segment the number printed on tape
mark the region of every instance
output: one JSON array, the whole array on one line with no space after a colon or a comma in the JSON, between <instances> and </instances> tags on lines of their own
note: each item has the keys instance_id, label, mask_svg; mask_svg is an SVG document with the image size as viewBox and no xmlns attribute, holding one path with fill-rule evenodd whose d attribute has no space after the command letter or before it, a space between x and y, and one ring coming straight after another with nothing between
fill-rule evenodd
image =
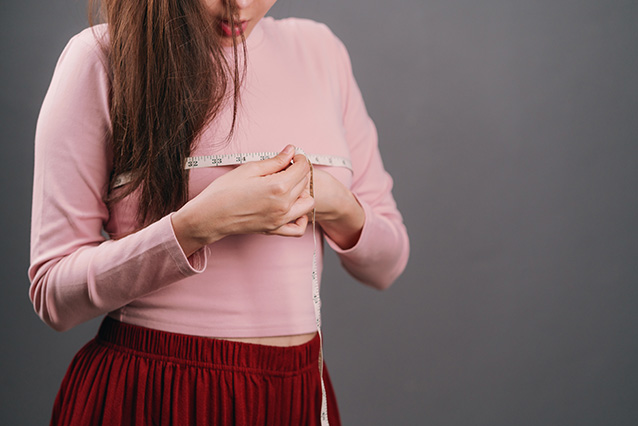
<instances>
[{"instance_id":1,"label":"number printed on tape","mask_svg":"<svg viewBox=\"0 0 638 426\"><path fill-rule=\"evenodd\" d=\"M185 162L185 169L193 169L226 166L235 166L254 161L260 161L272 158L279 154L278 152L258 152L256 153L222 154L188 157ZM296 153L305 155L313 165L334 166L343 167L353 170L351 162L348 158L337 156L313 154L306 154L301 148L296 148ZM114 185L115 188L125 185L131 181L131 177L130 173L124 173L116 177Z\"/></svg>"}]
</instances>

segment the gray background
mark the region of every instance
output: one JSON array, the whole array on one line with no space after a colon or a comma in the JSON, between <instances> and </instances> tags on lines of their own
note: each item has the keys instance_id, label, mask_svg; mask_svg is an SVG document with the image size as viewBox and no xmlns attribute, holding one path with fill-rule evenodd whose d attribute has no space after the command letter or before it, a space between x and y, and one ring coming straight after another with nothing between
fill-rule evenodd
<instances>
[{"instance_id":1,"label":"gray background","mask_svg":"<svg viewBox=\"0 0 638 426\"><path fill-rule=\"evenodd\" d=\"M377 123L386 167L395 177L395 195L412 237L410 266L390 291L380 293L357 284L343 273L331 255L323 287L326 352L346 425L638 425L637 255L638 181L638 2L615 0L415 0L393 1L351 0L281 0L273 10L274 16L303 16L326 22L348 47L370 113ZM46 425L57 387L73 354L92 336L98 324L94 321L62 334L49 330L33 312L27 294L28 243L34 126L56 60L67 40L86 25L84 0L2 0L0 11L1 55L1 220L3 224L0 313L2 375L0 425Z\"/></svg>"}]
</instances>

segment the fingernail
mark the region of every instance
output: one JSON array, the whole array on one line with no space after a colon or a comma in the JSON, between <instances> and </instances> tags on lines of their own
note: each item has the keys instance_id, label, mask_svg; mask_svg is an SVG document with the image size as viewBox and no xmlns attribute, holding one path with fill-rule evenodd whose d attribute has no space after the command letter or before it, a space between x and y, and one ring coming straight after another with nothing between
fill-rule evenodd
<instances>
[{"instance_id":1,"label":"fingernail","mask_svg":"<svg viewBox=\"0 0 638 426\"><path fill-rule=\"evenodd\" d=\"M294 147L293 145L288 145L284 148L283 153L288 154L294 153L295 148Z\"/></svg>"}]
</instances>

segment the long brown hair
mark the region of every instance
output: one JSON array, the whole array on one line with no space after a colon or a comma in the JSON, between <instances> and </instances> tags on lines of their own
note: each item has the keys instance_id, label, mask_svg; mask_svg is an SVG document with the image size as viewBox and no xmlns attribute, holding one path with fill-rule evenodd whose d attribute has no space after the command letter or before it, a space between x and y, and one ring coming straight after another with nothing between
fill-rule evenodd
<instances>
[{"instance_id":1,"label":"long brown hair","mask_svg":"<svg viewBox=\"0 0 638 426\"><path fill-rule=\"evenodd\" d=\"M227 101L232 98L233 118L229 139L235 126L241 81L246 68L239 69L238 44L233 38L233 60L230 64L226 58L217 29L219 25L205 9L203 0L102 0L100 12L108 24L110 42L104 46L109 60L112 79L110 114L112 126L113 169L106 202L112 204L135 192L139 195L137 217L140 228L183 206L188 198L188 171L184 169L184 164L204 126L216 117ZM233 0L223 2L226 6L224 19L230 21L231 29L237 17L237 9ZM123 189L113 190L116 177L127 172L132 179ZM89 13L96 10L95 0L89 0ZM242 36L241 44L244 58L246 54L245 41Z\"/></svg>"}]
</instances>

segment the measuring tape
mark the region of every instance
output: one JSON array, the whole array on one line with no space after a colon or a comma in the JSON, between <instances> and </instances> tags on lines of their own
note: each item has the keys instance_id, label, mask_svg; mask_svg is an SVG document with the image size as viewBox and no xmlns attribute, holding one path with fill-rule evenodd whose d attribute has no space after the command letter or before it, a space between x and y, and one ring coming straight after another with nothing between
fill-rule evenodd
<instances>
[{"instance_id":1,"label":"measuring tape","mask_svg":"<svg viewBox=\"0 0 638 426\"><path fill-rule=\"evenodd\" d=\"M312 263L312 297L314 308L316 324L320 342L318 367L320 375L322 396L321 401L321 411L320 416L321 426L329 426L327 411L327 400L325 386L323 378L323 348L321 328L321 304L319 283L317 269L317 245L316 232L315 209L312 210L311 217L314 249ZM277 156L280 152L254 152L256 153L224 154L187 157L185 164L185 169L191 169L226 166L235 166L250 162L266 160ZM310 194L314 199L314 174L313 165L333 166L344 167L352 170L352 165L350 160L344 157L313 154L306 154L301 148L295 148L296 154L303 154L307 159L310 166ZM116 177L114 187L122 186L132 181L131 173L125 173Z\"/></svg>"},{"instance_id":2,"label":"measuring tape","mask_svg":"<svg viewBox=\"0 0 638 426\"><path fill-rule=\"evenodd\" d=\"M323 375L323 348L321 328L321 304L319 284L317 269L317 252L316 227L316 208L312 209L312 227L313 243L314 247L313 251L312 268L312 295L314 307L316 324L320 342L319 357L319 369L322 395L321 402L321 415L320 413L321 426L329 426L327 411L327 400ZM310 167L310 194L314 199L314 171L312 161L308 159Z\"/></svg>"},{"instance_id":3,"label":"measuring tape","mask_svg":"<svg viewBox=\"0 0 638 426\"><path fill-rule=\"evenodd\" d=\"M280 153L272 151L270 152L258 152L250 153L209 155L188 157L185 162L185 169L192 169L226 166L235 166L250 162L266 160L276 156ZM295 148L296 154L302 154L309 160L312 165L344 167L352 170L352 166L351 162L348 158L336 156L316 154L307 154L300 148ZM114 188L120 187L132 181L132 177L131 173L123 173L116 177L114 183Z\"/></svg>"}]
</instances>

